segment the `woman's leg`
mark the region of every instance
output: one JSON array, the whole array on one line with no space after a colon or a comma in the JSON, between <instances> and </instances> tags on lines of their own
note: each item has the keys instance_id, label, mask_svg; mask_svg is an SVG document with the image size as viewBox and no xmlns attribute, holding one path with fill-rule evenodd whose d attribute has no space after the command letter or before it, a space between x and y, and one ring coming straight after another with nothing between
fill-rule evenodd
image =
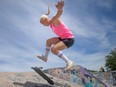
<instances>
[{"instance_id":1,"label":"woman's leg","mask_svg":"<svg viewBox=\"0 0 116 87\"><path fill-rule=\"evenodd\" d=\"M61 50L63 50L67 48L67 46L61 41L60 41L54 45L51 49L51 52L64 60L67 64L66 68L67 70L71 68L73 66L73 62L67 57L65 56Z\"/></svg>"},{"instance_id":2,"label":"woman's leg","mask_svg":"<svg viewBox=\"0 0 116 87\"><path fill-rule=\"evenodd\" d=\"M66 49L68 47L61 41L60 41L55 44L54 45L51 49L51 52L56 55L60 52L59 51Z\"/></svg>"},{"instance_id":3,"label":"woman's leg","mask_svg":"<svg viewBox=\"0 0 116 87\"><path fill-rule=\"evenodd\" d=\"M55 44L59 42L59 37L53 37L55 38L51 38L46 41L46 44L45 53L41 55L37 56L39 58L46 62L47 62L48 57L51 47L52 44Z\"/></svg>"}]
</instances>

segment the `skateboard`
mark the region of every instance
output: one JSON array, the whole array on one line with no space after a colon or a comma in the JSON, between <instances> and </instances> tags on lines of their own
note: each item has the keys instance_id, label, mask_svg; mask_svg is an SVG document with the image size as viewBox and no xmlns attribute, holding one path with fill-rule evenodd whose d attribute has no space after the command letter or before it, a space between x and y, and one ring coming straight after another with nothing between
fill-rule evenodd
<instances>
[{"instance_id":1,"label":"skateboard","mask_svg":"<svg viewBox=\"0 0 116 87\"><path fill-rule=\"evenodd\" d=\"M30 67L43 78L44 78L49 84L54 85L54 81L49 78L41 69L42 68L34 67Z\"/></svg>"}]
</instances>

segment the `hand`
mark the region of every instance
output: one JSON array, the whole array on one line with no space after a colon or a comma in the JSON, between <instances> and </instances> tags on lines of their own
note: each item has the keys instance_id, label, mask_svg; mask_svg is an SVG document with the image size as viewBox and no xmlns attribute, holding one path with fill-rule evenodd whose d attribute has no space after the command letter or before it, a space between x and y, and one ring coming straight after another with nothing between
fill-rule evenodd
<instances>
[{"instance_id":1,"label":"hand","mask_svg":"<svg viewBox=\"0 0 116 87\"><path fill-rule=\"evenodd\" d=\"M64 1L61 0L57 2L59 3L56 4L56 8L60 10L61 9L62 9L64 5Z\"/></svg>"}]
</instances>

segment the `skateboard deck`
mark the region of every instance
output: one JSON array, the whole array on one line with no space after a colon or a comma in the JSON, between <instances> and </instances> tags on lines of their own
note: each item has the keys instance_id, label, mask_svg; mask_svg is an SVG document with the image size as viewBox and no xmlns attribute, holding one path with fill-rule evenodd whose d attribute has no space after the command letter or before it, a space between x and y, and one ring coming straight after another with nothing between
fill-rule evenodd
<instances>
[{"instance_id":1,"label":"skateboard deck","mask_svg":"<svg viewBox=\"0 0 116 87\"><path fill-rule=\"evenodd\" d=\"M35 67L30 67L36 72L49 83L49 84L54 85L54 81L49 78L45 73L41 71L41 68Z\"/></svg>"}]
</instances>

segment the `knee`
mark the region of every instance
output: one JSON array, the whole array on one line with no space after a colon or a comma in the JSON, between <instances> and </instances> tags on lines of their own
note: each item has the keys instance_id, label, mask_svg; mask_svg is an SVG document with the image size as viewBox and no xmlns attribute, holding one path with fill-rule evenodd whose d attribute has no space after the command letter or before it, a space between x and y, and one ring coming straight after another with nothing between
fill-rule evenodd
<instances>
[{"instance_id":1,"label":"knee","mask_svg":"<svg viewBox=\"0 0 116 87\"><path fill-rule=\"evenodd\" d=\"M48 46L51 46L51 40L49 38L46 42L47 47Z\"/></svg>"},{"instance_id":2,"label":"knee","mask_svg":"<svg viewBox=\"0 0 116 87\"><path fill-rule=\"evenodd\" d=\"M51 48L51 52L56 55L57 55L57 53L58 49L54 46Z\"/></svg>"}]
</instances>

